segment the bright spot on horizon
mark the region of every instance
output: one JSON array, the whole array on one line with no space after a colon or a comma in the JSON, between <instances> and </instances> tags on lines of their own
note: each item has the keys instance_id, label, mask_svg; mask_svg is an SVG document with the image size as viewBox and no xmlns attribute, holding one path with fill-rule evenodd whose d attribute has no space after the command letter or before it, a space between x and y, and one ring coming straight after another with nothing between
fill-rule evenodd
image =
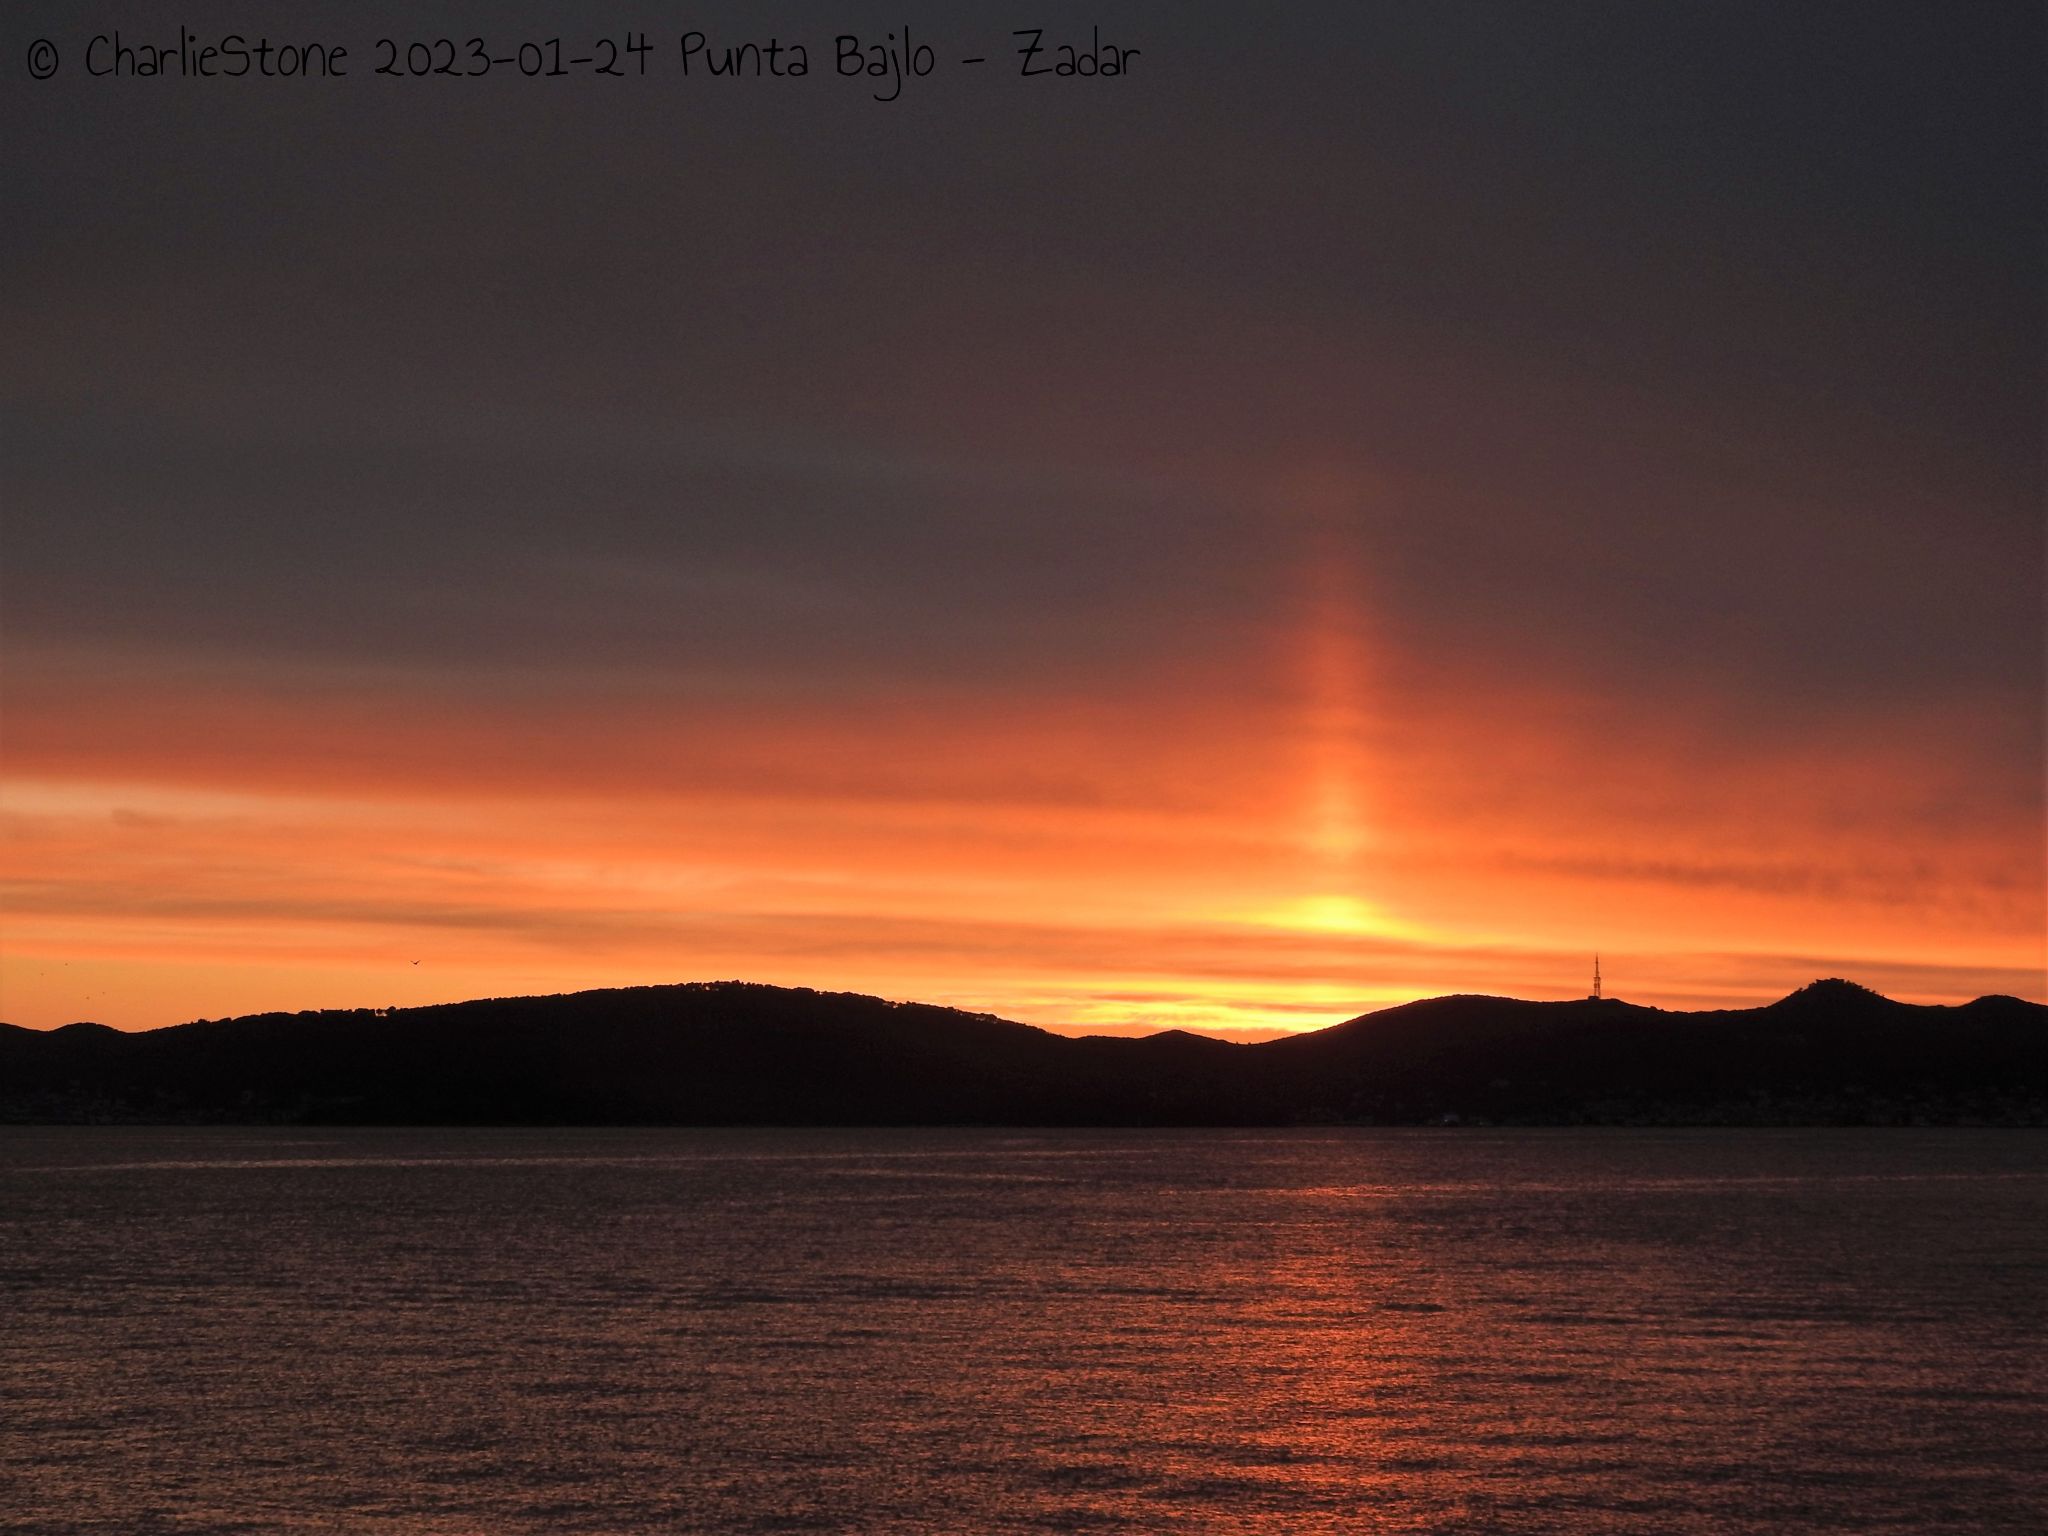
<instances>
[{"instance_id":1,"label":"bright spot on horizon","mask_svg":"<svg viewBox=\"0 0 2048 1536\"><path fill-rule=\"evenodd\" d=\"M1301 897L1255 916L1252 920L1260 925L1315 932L1367 936L1419 936L1419 930L1391 916L1378 906L1353 895L1332 893Z\"/></svg>"}]
</instances>

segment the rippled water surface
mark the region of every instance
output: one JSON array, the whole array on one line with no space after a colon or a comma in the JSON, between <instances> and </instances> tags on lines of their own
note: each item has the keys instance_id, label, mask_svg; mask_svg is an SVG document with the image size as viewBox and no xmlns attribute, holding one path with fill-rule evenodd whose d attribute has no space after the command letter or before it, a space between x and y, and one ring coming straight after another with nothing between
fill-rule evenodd
<instances>
[{"instance_id":1,"label":"rippled water surface","mask_svg":"<svg viewBox=\"0 0 2048 1536\"><path fill-rule=\"evenodd\" d=\"M1574 1132L1148 1133L0 1130L0 1527L27 1532L693 1532L2048 1531L2048 1136L2017 1132Z\"/></svg>"}]
</instances>

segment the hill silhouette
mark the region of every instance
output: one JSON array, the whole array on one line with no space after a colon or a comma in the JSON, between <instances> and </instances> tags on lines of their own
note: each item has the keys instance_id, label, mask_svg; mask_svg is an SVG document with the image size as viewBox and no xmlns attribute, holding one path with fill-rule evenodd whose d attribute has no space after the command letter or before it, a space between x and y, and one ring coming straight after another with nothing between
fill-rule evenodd
<instances>
[{"instance_id":1,"label":"hill silhouette","mask_svg":"<svg viewBox=\"0 0 2048 1536\"><path fill-rule=\"evenodd\" d=\"M1068 1037L982 1013L729 981L394 1009L268 1014L127 1033L88 1023L41 1032L0 1024L0 1120L16 1123L633 1124L762 1125L1265 1125L1315 1123L1674 1124L2048 1124L2048 1007L2002 996L1958 1006L1905 1005L1845 981L1828 979L1761 1008L1677 1013L1609 999L1546 1003L1458 994L1386 1008L1316 1032L1242 1045L1174 1031L1146 1037Z\"/></svg>"}]
</instances>

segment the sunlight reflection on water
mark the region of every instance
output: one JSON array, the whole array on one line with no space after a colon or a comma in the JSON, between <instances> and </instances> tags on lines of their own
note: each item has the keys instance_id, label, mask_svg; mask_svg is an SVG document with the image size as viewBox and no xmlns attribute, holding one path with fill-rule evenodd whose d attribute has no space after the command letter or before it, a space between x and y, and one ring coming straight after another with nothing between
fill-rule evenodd
<instances>
[{"instance_id":1,"label":"sunlight reflection on water","mask_svg":"<svg viewBox=\"0 0 2048 1536\"><path fill-rule=\"evenodd\" d=\"M2048 1390L2038 1348L2048 1317L2048 1140L2018 1132L1368 1132L1344 1134L643 1131L200 1131L0 1130L0 1376L8 1384L0 1495L19 1530L1025 1532L2048 1530Z\"/></svg>"}]
</instances>

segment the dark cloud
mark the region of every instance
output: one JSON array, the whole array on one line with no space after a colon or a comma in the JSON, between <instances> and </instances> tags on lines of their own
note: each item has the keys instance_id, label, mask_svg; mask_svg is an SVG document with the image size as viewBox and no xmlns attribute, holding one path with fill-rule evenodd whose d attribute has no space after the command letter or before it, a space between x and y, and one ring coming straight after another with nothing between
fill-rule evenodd
<instances>
[{"instance_id":1,"label":"dark cloud","mask_svg":"<svg viewBox=\"0 0 2048 1536\"><path fill-rule=\"evenodd\" d=\"M1083 92L945 74L880 107L835 82L351 81L329 85L17 80L0 104L15 159L0 249L8 498L5 627L15 643L491 669L565 666L782 679L1079 676L1206 650L1228 657L1285 623L1308 540L1275 490L1306 467L1354 487L1336 511L1388 636L1490 665L1584 672L1649 693L1675 668L1712 675L1769 711L1847 696L1881 707L1971 690L2038 713L2041 682L2042 21L2037 7L1462 5L1290 9L1126 5L1043 17L1143 40L1150 69ZM553 33L570 24L551 7L302 7L279 34ZM715 38L777 33L823 41L869 17L813 6L692 13ZM79 45L91 28L70 7L12 7L0 43L11 60L38 34ZM909 17L933 35L1002 37L1015 18L990 5ZM181 17L197 33L254 26L243 12L201 4Z\"/></svg>"}]
</instances>

